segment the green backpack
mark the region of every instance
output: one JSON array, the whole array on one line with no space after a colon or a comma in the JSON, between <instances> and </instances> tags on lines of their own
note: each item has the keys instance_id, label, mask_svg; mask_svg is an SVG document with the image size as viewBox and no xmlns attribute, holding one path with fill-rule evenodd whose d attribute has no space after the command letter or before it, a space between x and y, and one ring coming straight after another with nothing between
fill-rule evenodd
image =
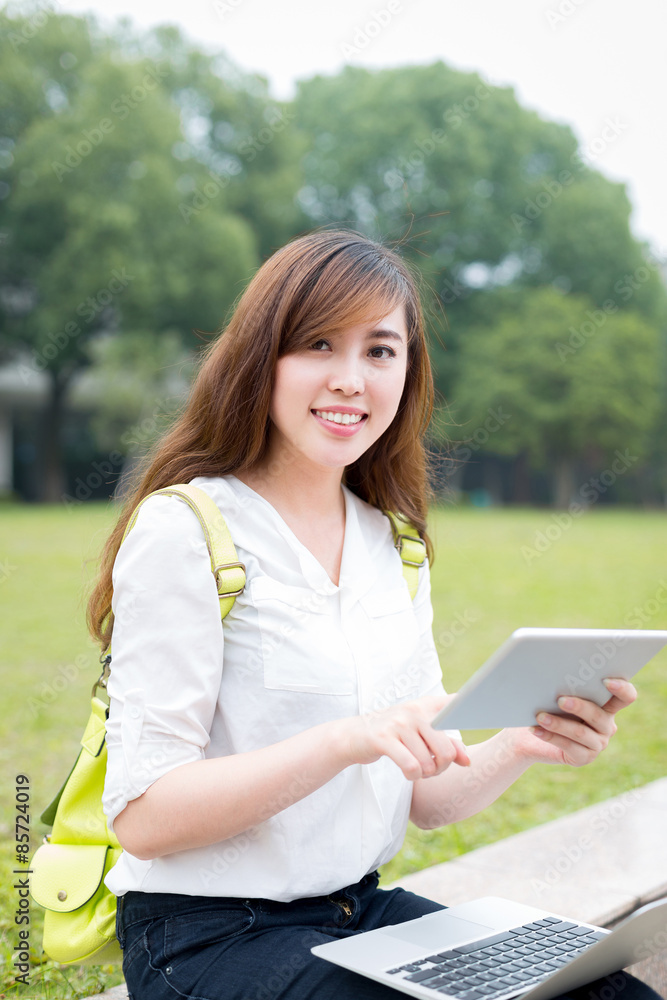
<instances>
[{"instance_id":1,"label":"green backpack","mask_svg":"<svg viewBox=\"0 0 667 1000\"><path fill-rule=\"evenodd\" d=\"M43 947L49 957L62 964L113 964L122 962L122 953L116 937L116 896L104 885L104 878L120 856L122 849L116 837L108 827L102 804L107 758L105 723L108 715L108 706L97 694L98 687L105 688L110 671L111 651L102 657L103 671L92 691L90 716L81 740L81 750L70 773L55 799L41 816L42 821L53 829L31 859L31 892L34 900L45 909ZM189 505L198 518L205 536L219 595L221 619L226 617L246 583L245 566L240 563L226 523L216 504L203 490L188 484L180 484L148 494L176 496ZM411 524L389 514L395 544L401 556L404 575L413 599L418 585L418 571L425 558L425 545ZM134 510L125 532L124 539L135 523L141 506L148 496Z\"/></svg>"}]
</instances>

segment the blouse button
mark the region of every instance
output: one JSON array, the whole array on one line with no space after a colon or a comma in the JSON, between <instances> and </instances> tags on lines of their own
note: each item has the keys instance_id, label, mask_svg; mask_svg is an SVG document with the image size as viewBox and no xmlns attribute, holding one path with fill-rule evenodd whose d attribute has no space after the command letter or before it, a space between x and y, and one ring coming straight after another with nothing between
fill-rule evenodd
<instances>
[{"instance_id":1,"label":"blouse button","mask_svg":"<svg viewBox=\"0 0 667 1000\"><path fill-rule=\"evenodd\" d=\"M133 718L138 718L140 714L140 711L138 707L134 706L130 708L130 716Z\"/></svg>"}]
</instances>

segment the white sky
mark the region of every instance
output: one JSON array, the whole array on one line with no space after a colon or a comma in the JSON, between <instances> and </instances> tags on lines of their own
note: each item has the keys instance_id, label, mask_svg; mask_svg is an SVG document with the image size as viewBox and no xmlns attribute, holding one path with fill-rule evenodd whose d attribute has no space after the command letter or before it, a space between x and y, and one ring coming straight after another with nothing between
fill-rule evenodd
<instances>
[{"instance_id":1,"label":"white sky","mask_svg":"<svg viewBox=\"0 0 667 1000\"><path fill-rule=\"evenodd\" d=\"M295 79L336 71L346 62L376 67L429 63L439 58L458 69L478 71L491 84L513 85L521 103L540 112L543 117L571 124L591 164L611 178L626 182L634 210L632 221L634 234L650 243L655 254L667 259L667 154L664 57L667 9L660 0L490 0L278 0L97 0L60 0L60 9L75 12L94 10L102 20L125 14L141 26L176 22L186 34L212 51L224 50L240 67L267 75L275 98L290 97ZM367 34L364 28L383 10L386 23L379 31L372 24ZM615 129L606 128L608 118L617 124ZM604 143L603 131L612 138Z\"/></svg>"}]
</instances>

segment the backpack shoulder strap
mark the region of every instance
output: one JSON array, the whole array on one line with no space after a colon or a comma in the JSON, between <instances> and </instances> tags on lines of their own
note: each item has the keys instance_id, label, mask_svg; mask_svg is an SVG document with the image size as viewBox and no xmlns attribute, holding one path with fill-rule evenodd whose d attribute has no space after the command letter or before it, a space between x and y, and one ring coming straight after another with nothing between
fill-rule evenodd
<instances>
[{"instance_id":1,"label":"backpack shoulder strap","mask_svg":"<svg viewBox=\"0 0 667 1000\"><path fill-rule=\"evenodd\" d=\"M419 576L419 569L426 560L426 546L417 529L411 522L392 512L385 512L390 522L395 546L399 553L403 566L403 575L408 585L410 596L414 600L418 588Z\"/></svg>"},{"instance_id":2,"label":"backpack shoulder strap","mask_svg":"<svg viewBox=\"0 0 667 1000\"><path fill-rule=\"evenodd\" d=\"M211 561L211 569L215 577L220 603L221 620L225 618L233 606L236 598L245 589L246 577L245 565L240 562L227 525L218 507L205 491L189 484L179 484L157 490L146 496L137 506L133 512L126 528L123 538L125 538L136 522L139 510L144 502L152 496L160 495L175 496L188 504L198 518L204 534Z\"/></svg>"}]
</instances>

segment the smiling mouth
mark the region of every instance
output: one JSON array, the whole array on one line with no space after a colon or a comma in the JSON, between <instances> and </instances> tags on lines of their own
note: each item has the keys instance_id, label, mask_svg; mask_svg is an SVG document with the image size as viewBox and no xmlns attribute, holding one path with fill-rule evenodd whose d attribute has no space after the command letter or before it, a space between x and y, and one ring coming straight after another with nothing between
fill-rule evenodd
<instances>
[{"instance_id":1,"label":"smiling mouth","mask_svg":"<svg viewBox=\"0 0 667 1000\"><path fill-rule=\"evenodd\" d=\"M349 425L357 424L367 418L367 414L352 413L335 411L313 410L314 414L322 419L336 424Z\"/></svg>"}]
</instances>

